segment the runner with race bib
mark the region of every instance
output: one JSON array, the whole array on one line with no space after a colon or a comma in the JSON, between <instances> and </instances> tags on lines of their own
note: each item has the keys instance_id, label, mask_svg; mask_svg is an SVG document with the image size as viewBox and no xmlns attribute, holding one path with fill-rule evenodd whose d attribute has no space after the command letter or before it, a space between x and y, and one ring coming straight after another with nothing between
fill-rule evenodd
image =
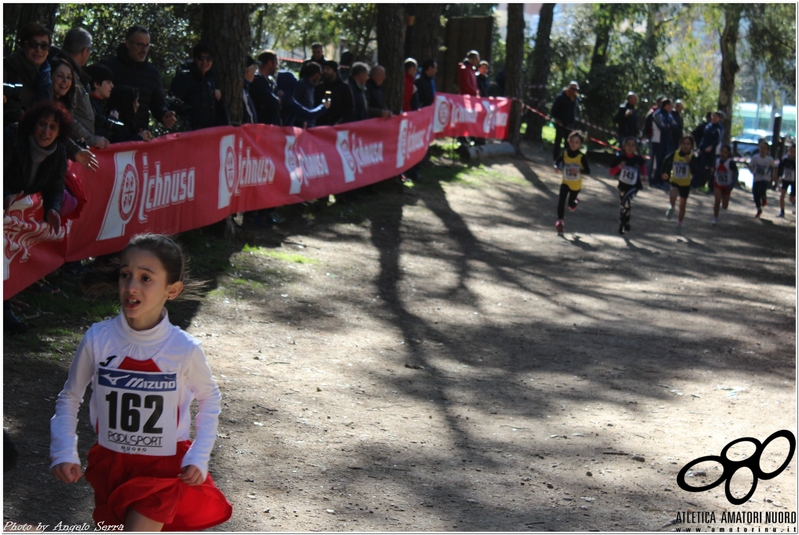
<instances>
[{"instance_id":1,"label":"runner with race bib","mask_svg":"<svg viewBox=\"0 0 799 535\"><path fill-rule=\"evenodd\" d=\"M630 137L624 141L623 151L614 158L610 165L610 176L618 178L618 184L620 208L620 219L619 232L620 236L631 231L631 202L639 190L643 190L643 182L646 178L647 173L645 160L637 152L637 139Z\"/></svg>"},{"instance_id":2,"label":"runner with race bib","mask_svg":"<svg viewBox=\"0 0 799 535\"><path fill-rule=\"evenodd\" d=\"M777 169L773 159L768 153L769 149L768 143L765 139L761 138L758 143L759 154L754 155L747 165L753 176L753 183L752 188L753 198L757 211L755 217L758 218L762 215L762 207L767 206L767 198L766 193L769 186L772 182L776 182L777 176Z\"/></svg>"},{"instance_id":3,"label":"runner with race bib","mask_svg":"<svg viewBox=\"0 0 799 535\"><path fill-rule=\"evenodd\" d=\"M77 415L87 385L92 385L89 413L92 427L98 431L97 443L90 449L85 476L95 491L94 521L100 526L121 526L130 531L183 531L207 529L229 520L233 507L214 483L207 469L216 437L221 396L198 341L169 322L165 302L176 298L183 289L184 258L179 246L166 236L144 234L134 237L122 253L119 267L110 267L107 272L93 271L84 281L93 293L113 286L118 292L122 311L117 317L93 325L81 341L56 404L56 412L51 421L51 471L60 482L74 483L83 475L78 452ZM191 428L191 402L198 400L194 441L189 440Z\"/></svg>"},{"instance_id":4,"label":"runner with race bib","mask_svg":"<svg viewBox=\"0 0 799 535\"><path fill-rule=\"evenodd\" d=\"M582 184L582 175L590 175L590 170L586 155L580 151L584 140L582 132L574 131L568 136L567 141L568 146L555 162L555 169L560 168L562 175L557 211L556 229L559 235L563 235L564 225L565 204L568 204L569 210L573 212L577 209L579 201L577 197L581 190Z\"/></svg>"},{"instance_id":5,"label":"runner with race bib","mask_svg":"<svg viewBox=\"0 0 799 535\"><path fill-rule=\"evenodd\" d=\"M693 156L694 140L691 135L682 136L679 149L666 157L663 166L663 180L670 183L669 197L670 201L670 207L666 213L667 220L672 218L678 194L680 200L679 204L678 221L676 229L678 233L682 233L682 224L684 219L687 200L690 193L690 187L693 175L700 171L697 158Z\"/></svg>"},{"instance_id":6,"label":"runner with race bib","mask_svg":"<svg viewBox=\"0 0 799 535\"><path fill-rule=\"evenodd\" d=\"M784 217L785 201L786 192L790 189L790 201L794 206L796 201L795 192L795 178L796 164L795 160L796 146L794 142L790 148L788 153L780 162L777 175L781 177L780 210L778 217Z\"/></svg>"},{"instance_id":7,"label":"runner with race bib","mask_svg":"<svg viewBox=\"0 0 799 535\"><path fill-rule=\"evenodd\" d=\"M732 190L738 183L738 169L731 157L733 151L729 145L725 145L721 148L719 157L716 161L712 171L714 183L714 216L712 220L713 226L719 223L719 219L720 208L727 210Z\"/></svg>"}]
</instances>

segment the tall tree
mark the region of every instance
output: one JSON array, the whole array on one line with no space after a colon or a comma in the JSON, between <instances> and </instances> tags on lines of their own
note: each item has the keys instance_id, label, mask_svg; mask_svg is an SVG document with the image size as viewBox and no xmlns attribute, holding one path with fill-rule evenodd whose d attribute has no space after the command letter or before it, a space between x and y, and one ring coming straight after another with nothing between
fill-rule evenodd
<instances>
[{"instance_id":1,"label":"tall tree","mask_svg":"<svg viewBox=\"0 0 799 535\"><path fill-rule=\"evenodd\" d=\"M380 3L377 8L378 62L386 68L386 78L382 86L384 96L386 103L392 112L397 113L402 111L404 83L403 57L404 49L405 25L405 12L403 4L386 4Z\"/></svg>"},{"instance_id":2,"label":"tall tree","mask_svg":"<svg viewBox=\"0 0 799 535\"><path fill-rule=\"evenodd\" d=\"M523 86L524 38L525 21L524 16L524 4L514 3L508 3L508 19L506 53L506 97L513 99L511 109L509 126L510 130L510 140L518 155L520 151L520 131L522 112L522 103L524 95Z\"/></svg>"},{"instance_id":3,"label":"tall tree","mask_svg":"<svg viewBox=\"0 0 799 535\"><path fill-rule=\"evenodd\" d=\"M32 3L16 4L4 3L3 7L5 55L9 55L14 49L12 36L16 36L21 27L30 22L38 22L52 31L54 29L56 14L58 10L59 4L46 4Z\"/></svg>"},{"instance_id":4,"label":"tall tree","mask_svg":"<svg viewBox=\"0 0 799 535\"><path fill-rule=\"evenodd\" d=\"M736 54L738 35L741 18L744 8L744 4L723 4L724 27L720 37L720 47L722 59L719 92L718 109L724 112L726 116L724 122L725 137L724 142L729 144L731 135L734 101L735 79L736 74L739 70Z\"/></svg>"},{"instance_id":5,"label":"tall tree","mask_svg":"<svg viewBox=\"0 0 799 535\"><path fill-rule=\"evenodd\" d=\"M443 12L444 5L436 3L425 3L423 4L416 4L415 9L413 32L413 37L410 41L410 56L417 60L421 64L426 59L431 58L437 61L442 32L441 19Z\"/></svg>"},{"instance_id":6,"label":"tall tree","mask_svg":"<svg viewBox=\"0 0 799 535\"><path fill-rule=\"evenodd\" d=\"M539 15L539 20L532 59L531 97L530 106L543 111L547 98L547 89L548 77L551 63L550 52L551 33L555 4L547 3L542 5ZM529 139L538 142L542 141L541 132L545 122L541 117L530 112L528 116L526 135Z\"/></svg>"},{"instance_id":7,"label":"tall tree","mask_svg":"<svg viewBox=\"0 0 799 535\"><path fill-rule=\"evenodd\" d=\"M227 107L233 124L240 124L242 116L243 104L242 96L245 59L250 53L251 40L250 21L251 6L247 4L229 3L231 4L207 4L203 5L202 26L202 39L214 49L214 69L217 85L222 94L222 100Z\"/></svg>"},{"instance_id":8,"label":"tall tree","mask_svg":"<svg viewBox=\"0 0 799 535\"><path fill-rule=\"evenodd\" d=\"M772 79L781 86L795 91L796 85L796 29L795 4L753 4L748 6L744 14L748 22L748 42L751 49L752 59L765 64Z\"/></svg>"},{"instance_id":9,"label":"tall tree","mask_svg":"<svg viewBox=\"0 0 799 535\"><path fill-rule=\"evenodd\" d=\"M590 71L593 72L607 64L612 31L614 24L614 4L597 4L594 6L595 18L595 26L594 30L595 36L595 42L591 60Z\"/></svg>"}]
</instances>

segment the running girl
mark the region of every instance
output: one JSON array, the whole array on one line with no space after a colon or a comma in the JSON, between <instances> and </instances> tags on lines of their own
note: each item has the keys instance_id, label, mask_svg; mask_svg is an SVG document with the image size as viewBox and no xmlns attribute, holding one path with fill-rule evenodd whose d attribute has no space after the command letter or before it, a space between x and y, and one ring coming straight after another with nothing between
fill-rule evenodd
<instances>
[{"instance_id":1,"label":"running girl","mask_svg":"<svg viewBox=\"0 0 799 535\"><path fill-rule=\"evenodd\" d=\"M693 175L699 172L698 159L693 157L694 141L692 135L686 135L681 138L679 150L666 157L663 166L663 173L662 177L664 181L669 181L671 186L669 194L670 200L670 207L665 214L668 219L672 219L676 201L679 194L679 207L677 229L678 234L682 232L682 224L684 219L687 200L690 192L690 186Z\"/></svg>"},{"instance_id":2,"label":"running girl","mask_svg":"<svg viewBox=\"0 0 799 535\"><path fill-rule=\"evenodd\" d=\"M216 436L221 397L198 341L170 323L164 304L178 297L183 289L184 257L179 246L166 236L146 234L134 237L122 253L119 266L102 273L89 274L85 281L87 289L95 293L115 283L122 311L117 317L92 325L80 343L70 369L67 381L56 402L56 412L51 421L51 471L60 482L75 483L82 475L77 446L77 413L87 385L91 382L90 419L99 437L89 452L85 477L95 491L94 521L106 525L122 525L130 531L180 531L205 529L223 523L231 517L232 507L208 474L208 463ZM198 412L195 419L196 437L193 443L189 440L191 421L190 403L198 399Z\"/></svg>"},{"instance_id":3,"label":"running girl","mask_svg":"<svg viewBox=\"0 0 799 535\"><path fill-rule=\"evenodd\" d=\"M724 145L720 150L720 155L717 159L713 169L714 191L715 198L714 205L714 216L712 220L713 225L718 224L719 211L720 207L727 211L732 190L738 183L738 169L731 157L733 151L729 145Z\"/></svg>"},{"instance_id":4,"label":"running girl","mask_svg":"<svg viewBox=\"0 0 799 535\"><path fill-rule=\"evenodd\" d=\"M759 218L762 213L761 205L764 208L767 204L766 192L769 186L772 182L776 182L777 176L776 177L777 170L773 158L768 154L769 146L766 140L761 138L758 143L759 154L753 156L747 165L753 176L753 181L752 190L754 202L757 210L755 217Z\"/></svg>"},{"instance_id":5,"label":"running girl","mask_svg":"<svg viewBox=\"0 0 799 535\"><path fill-rule=\"evenodd\" d=\"M790 187L790 202L795 205L795 173L796 163L795 159L796 151L795 143L790 146L789 153L781 160L778 170L778 176L782 176L780 199L780 211L777 217L784 218L785 200L786 193Z\"/></svg>"},{"instance_id":6,"label":"running girl","mask_svg":"<svg viewBox=\"0 0 799 535\"><path fill-rule=\"evenodd\" d=\"M647 173L645 159L636 153L637 145L637 139L630 137L624 141L622 153L618 154L610 164L610 175L618 178L618 184L620 208L620 217L619 234L624 234L630 232L631 202L639 190L643 190L643 182L646 178Z\"/></svg>"},{"instance_id":7,"label":"running girl","mask_svg":"<svg viewBox=\"0 0 799 535\"><path fill-rule=\"evenodd\" d=\"M584 141L582 133L574 130L567 138L568 147L555 162L555 167L561 169L563 179L561 184L557 212L556 228L559 235L563 235L565 205L568 204L569 210L573 212L577 209L578 201L577 196L581 190L582 182L582 174L590 175L590 170L586 156L580 150Z\"/></svg>"}]
</instances>

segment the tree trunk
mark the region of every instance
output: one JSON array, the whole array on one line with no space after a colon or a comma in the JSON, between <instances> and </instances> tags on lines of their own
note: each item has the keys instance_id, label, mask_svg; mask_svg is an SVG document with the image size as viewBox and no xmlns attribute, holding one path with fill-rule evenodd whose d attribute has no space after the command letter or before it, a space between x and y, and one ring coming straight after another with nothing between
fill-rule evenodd
<instances>
[{"instance_id":1,"label":"tree trunk","mask_svg":"<svg viewBox=\"0 0 799 535\"><path fill-rule=\"evenodd\" d=\"M222 93L222 101L228 110L232 124L237 125L241 123L243 108L243 83L245 67L245 57L250 54L251 36L249 17L251 8L249 4L207 4L203 5L202 30L202 38L214 51L213 69L217 87Z\"/></svg>"},{"instance_id":2,"label":"tree trunk","mask_svg":"<svg viewBox=\"0 0 799 535\"><path fill-rule=\"evenodd\" d=\"M386 78L382 86L384 97L387 105L393 113L400 113L403 107L404 73L403 65L404 61L405 11L402 4L381 4L377 5L377 22L378 62L386 69Z\"/></svg>"},{"instance_id":3,"label":"tree trunk","mask_svg":"<svg viewBox=\"0 0 799 535\"><path fill-rule=\"evenodd\" d=\"M262 49L266 43L263 40L265 32L266 22L268 20L268 16L273 16L272 9L270 9L270 4L260 4L257 9L255 34L255 42L253 44L256 49Z\"/></svg>"},{"instance_id":4,"label":"tree trunk","mask_svg":"<svg viewBox=\"0 0 799 535\"><path fill-rule=\"evenodd\" d=\"M723 122L724 128L724 144L730 144L732 118L734 102L735 76L739 69L736 58L736 49L739 27L743 4L726 4L724 7L725 25L720 38L720 47L722 56L719 92L718 109L726 114Z\"/></svg>"},{"instance_id":5,"label":"tree trunk","mask_svg":"<svg viewBox=\"0 0 799 535\"><path fill-rule=\"evenodd\" d=\"M420 66L423 61L430 58L438 62L438 53L441 40L442 28L440 19L443 12L444 4L429 3L427 4L417 4L415 10L415 20L413 28L413 39L410 40L410 56L417 60Z\"/></svg>"},{"instance_id":6,"label":"tree trunk","mask_svg":"<svg viewBox=\"0 0 799 535\"><path fill-rule=\"evenodd\" d=\"M548 77L551 63L550 54L551 31L555 4L542 4L539 16L539 21L532 60L532 72L530 100L530 106L543 111L546 107ZM525 137L536 142L542 142L541 132L546 120L529 111Z\"/></svg>"},{"instance_id":7,"label":"tree trunk","mask_svg":"<svg viewBox=\"0 0 799 535\"><path fill-rule=\"evenodd\" d=\"M39 22L50 30L54 30L56 14L59 4L38 4L34 3L16 4L4 3L3 6L4 31L17 35L21 27L30 22ZM8 50L4 49L5 56L10 55L13 50Z\"/></svg>"},{"instance_id":8,"label":"tree trunk","mask_svg":"<svg viewBox=\"0 0 799 535\"><path fill-rule=\"evenodd\" d=\"M506 53L506 96L513 99L509 123L510 133L510 141L519 155L520 131L522 112L522 101L524 97L523 82L524 36L525 21L523 16L524 4L514 3L508 3L508 19Z\"/></svg>"},{"instance_id":9,"label":"tree trunk","mask_svg":"<svg viewBox=\"0 0 799 535\"><path fill-rule=\"evenodd\" d=\"M42 4L33 3L29 4L23 4L20 13L20 17L18 23L18 28L29 22L35 21L40 23L52 31L54 28L56 14L59 4Z\"/></svg>"},{"instance_id":10,"label":"tree trunk","mask_svg":"<svg viewBox=\"0 0 799 535\"><path fill-rule=\"evenodd\" d=\"M596 7L597 13L595 31L595 43L591 60L590 71L594 71L596 68L605 66L607 63L607 54L611 37L611 32L613 28L613 6L610 4L600 4Z\"/></svg>"}]
</instances>

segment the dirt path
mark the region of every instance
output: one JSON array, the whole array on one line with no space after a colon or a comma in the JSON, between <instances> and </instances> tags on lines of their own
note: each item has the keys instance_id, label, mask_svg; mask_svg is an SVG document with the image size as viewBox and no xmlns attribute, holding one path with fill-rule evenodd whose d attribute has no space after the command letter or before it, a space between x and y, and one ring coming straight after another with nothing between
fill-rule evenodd
<instances>
[{"instance_id":1,"label":"dirt path","mask_svg":"<svg viewBox=\"0 0 799 535\"><path fill-rule=\"evenodd\" d=\"M578 212L566 214L566 236L558 238L553 227L559 180L547 165L545 153L527 148L529 160L494 160L479 173L445 181L429 179L414 189L389 181L355 203L331 206L312 218L293 217L273 231L257 231L246 237L251 249L231 255L231 269L215 278L216 287L199 306L185 304L171 314L203 342L225 402L211 472L234 506L234 517L216 531L645 531L758 525L722 522L721 512L796 513L796 458L780 476L761 482L747 504L732 506L722 486L696 494L678 488L676 474L693 458L718 454L731 440L750 436L762 441L781 428L796 433L795 215L754 219L753 202L739 189L719 226L711 228L712 198L698 193L689 199L685 233L678 236L665 218L666 193L649 189L633 200L632 234L618 236L615 183L597 163L597 179L586 179ZM6 344L4 363L4 423L23 450L18 468L4 478L4 521L76 524L91 521L92 493L85 481L69 488L52 480L47 471L48 420L69 363L68 351L60 360L29 358L21 341ZM760 464L766 472L780 465L788 449L783 439L766 449ZM752 484L743 470L733 480L733 495L742 497ZM92 445L86 417L81 423L81 451ZM735 459L753 456L752 444L734 448ZM719 476L718 466L707 470L706 484Z\"/></svg>"}]
</instances>

